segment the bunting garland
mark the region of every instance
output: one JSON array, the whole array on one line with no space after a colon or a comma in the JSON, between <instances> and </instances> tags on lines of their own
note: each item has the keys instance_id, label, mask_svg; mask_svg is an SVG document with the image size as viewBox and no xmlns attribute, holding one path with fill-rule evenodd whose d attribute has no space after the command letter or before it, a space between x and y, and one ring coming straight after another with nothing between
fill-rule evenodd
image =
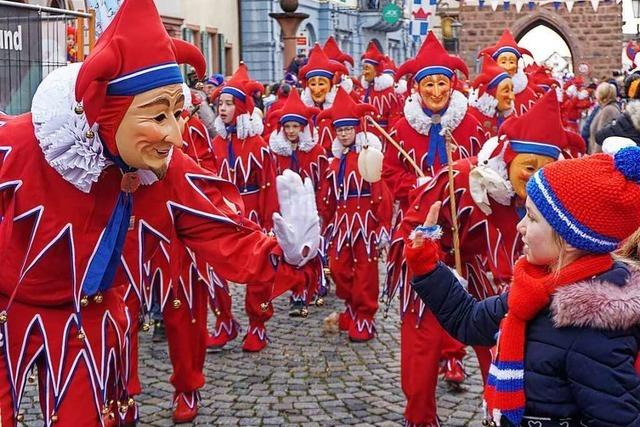
<instances>
[{"instance_id":1,"label":"bunting garland","mask_svg":"<svg viewBox=\"0 0 640 427\"><path fill-rule=\"evenodd\" d=\"M587 3L587 0L511 0L489 0L489 4L493 11L496 11L500 6L504 12L510 10L512 4L514 4L517 13L520 13L525 3L527 4L528 11L533 11L536 6L542 6L551 4L556 12L560 12L563 2L567 10L571 14L576 3ZM594 12L597 12L601 2L608 3L613 3L613 0L588 0ZM487 0L472 0L468 1L468 5L476 5L481 9L486 6ZM428 2L434 0L413 0L414 4L419 3ZM615 0L615 5L620 4L622 0Z\"/></svg>"}]
</instances>

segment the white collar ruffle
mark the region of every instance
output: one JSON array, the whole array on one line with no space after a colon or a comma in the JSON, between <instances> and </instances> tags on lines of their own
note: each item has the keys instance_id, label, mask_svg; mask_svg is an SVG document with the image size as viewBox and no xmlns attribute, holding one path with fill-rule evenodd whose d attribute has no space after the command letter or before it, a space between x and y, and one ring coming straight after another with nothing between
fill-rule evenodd
<instances>
[{"instance_id":1,"label":"white collar ruffle","mask_svg":"<svg viewBox=\"0 0 640 427\"><path fill-rule=\"evenodd\" d=\"M286 138L282 129L278 130L277 129L272 132L269 141L269 148L274 153L283 156L291 156L292 152L293 152L292 145ZM311 131L311 126L304 126L299 136L299 141L297 147L298 150L304 152L308 152L312 150L318 141L317 133Z\"/></svg>"},{"instance_id":2,"label":"white collar ruffle","mask_svg":"<svg viewBox=\"0 0 640 427\"><path fill-rule=\"evenodd\" d=\"M360 132L356 134L355 143L356 153L360 153L362 147L366 145L379 150L382 150L382 145L380 140L377 136L372 133L368 132ZM342 158L345 148L340 142L337 138L332 141L332 147L331 147L333 156L338 159Z\"/></svg>"},{"instance_id":3,"label":"white collar ruffle","mask_svg":"<svg viewBox=\"0 0 640 427\"><path fill-rule=\"evenodd\" d=\"M479 111L484 115L488 117L495 117L497 113L498 100L493 96L487 92L483 93L479 98L477 97L478 91L477 89L472 89L469 95L469 105L475 108ZM512 101L511 108L502 115L505 117L507 117L512 114L514 110L514 106Z\"/></svg>"},{"instance_id":4,"label":"white collar ruffle","mask_svg":"<svg viewBox=\"0 0 640 427\"><path fill-rule=\"evenodd\" d=\"M428 135L431 127L431 118L422 110L422 101L419 93L413 93L406 101L404 107L404 114L410 126L418 133L424 135ZM449 104L446 111L441 118L441 124L443 128L452 131L456 129L465 117L468 108L467 99L460 91L453 90L451 95Z\"/></svg>"},{"instance_id":5,"label":"white collar ruffle","mask_svg":"<svg viewBox=\"0 0 640 427\"><path fill-rule=\"evenodd\" d=\"M386 73L382 73L374 78L374 84L373 89L376 91L382 91L389 88L394 86L395 81L392 75ZM370 82L369 82L361 75L360 82L364 89L366 89L370 86Z\"/></svg>"},{"instance_id":6,"label":"white collar ruffle","mask_svg":"<svg viewBox=\"0 0 640 427\"><path fill-rule=\"evenodd\" d=\"M241 114L236 117L236 134L239 139L243 140L249 137L262 134L264 130L264 126L263 121L258 109L254 109L252 116L247 113ZM226 139L228 137L226 127L219 115L214 121L214 126L217 134Z\"/></svg>"}]
</instances>

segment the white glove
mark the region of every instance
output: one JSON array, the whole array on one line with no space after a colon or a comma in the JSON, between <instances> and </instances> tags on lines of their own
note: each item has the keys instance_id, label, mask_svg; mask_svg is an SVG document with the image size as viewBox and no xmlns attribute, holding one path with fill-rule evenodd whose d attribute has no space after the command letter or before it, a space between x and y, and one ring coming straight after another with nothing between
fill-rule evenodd
<instances>
[{"instance_id":1,"label":"white glove","mask_svg":"<svg viewBox=\"0 0 640 427\"><path fill-rule=\"evenodd\" d=\"M320 242L320 222L315 201L315 195L312 182L308 177L303 183L299 174L287 169L284 173L276 178L276 186L280 208L280 213L273 213L273 231L282 250L286 263L301 267L317 255Z\"/></svg>"}]
</instances>

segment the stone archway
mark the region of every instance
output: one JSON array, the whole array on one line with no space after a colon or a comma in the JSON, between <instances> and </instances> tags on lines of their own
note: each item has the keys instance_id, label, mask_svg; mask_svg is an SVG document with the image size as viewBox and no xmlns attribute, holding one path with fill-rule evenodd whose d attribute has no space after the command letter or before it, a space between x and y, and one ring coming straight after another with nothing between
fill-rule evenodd
<instances>
[{"instance_id":1,"label":"stone archway","mask_svg":"<svg viewBox=\"0 0 640 427\"><path fill-rule=\"evenodd\" d=\"M552 4L536 4L535 10L529 11L525 5L519 13L513 4L506 10L500 9L494 11L488 6L480 8L476 5L466 4L459 9L459 20L463 25L460 34L460 54L472 71L475 67L477 55L482 49L495 43L505 27L509 28L516 38L521 37L527 30L540 23L551 27L564 39L571 50L574 70L582 63L588 64L591 71L591 76L599 78L611 75L613 71L621 69L622 31L622 5L612 2L601 2L596 13L589 2L576 2L570 14L563 3L557 10Z\"/></svg>"}]
</instances>

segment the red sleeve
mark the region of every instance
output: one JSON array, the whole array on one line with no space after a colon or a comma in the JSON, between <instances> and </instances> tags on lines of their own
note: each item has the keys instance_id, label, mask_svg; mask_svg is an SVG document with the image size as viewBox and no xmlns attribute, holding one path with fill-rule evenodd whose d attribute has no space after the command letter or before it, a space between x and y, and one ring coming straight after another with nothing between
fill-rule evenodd
<instances>
[{"instance_id":1,"label":"red sleeve","mask_svg":"<svg viewBox=\"0 0 640 427\"><path fill-rule=\"evenodd\" d=\"M334 192L333 183L331 176L331 169L328 167L320 183L320 195L319 199L318 210L322 223L322 233L326 232L326 228L330 223L337 208L336 196Z\"/></svg>"},{"instance_id":2,"label":"red sleeve","mask_svg":"<svg viewBox=\"0 0 640 427\"><path fill-rule=\"evenodd\" d=\"M273 222L272 217L274 213L279 211L276 187L276 177L274 160L265 145L261 150L262 160L261 181L260 202L260 214L262 224L265 230L270 231L273 227Z\"/></svg>"},{"instance_id":3,"label":"red sleeve","mask_svg":"<svg viewBox=\"0 0 640 427\"><path fill-rule=\"evenodd\" d=\"M384 155L383 172L383 177L396 200L406 201L409 193L415 186L417 178L415 171L407 171L405 163L400 160L400 153L392 144L388 144ZM401 144L403 144L400 133L395 128L389 135Z\"/></svg>"},{"instance_id":4,"label":"red sleeve","mask_svg":"<svg viewBox=\"0 0 640 427\"><path fill-rule=\"evenodd\" d=\"M379 180L381 181L371 184L373 203L378 223L378 229L377 231L378 237L383 230L389 238L391 235L391 224L393 213L393 197L389 189L384 180Z\"/></svg>"},{"instance_id":5,"label":"red sleeve","mask_svg":"<svg viewBox=\"0 0 640 427\"><path fill-rule=\"evenodd\" d=\"M390 110L388 120L388 129L393 128L399 119L403 117L403 107L400 96L394 93L390 96Z\"/></svg>"}]
</instances>

